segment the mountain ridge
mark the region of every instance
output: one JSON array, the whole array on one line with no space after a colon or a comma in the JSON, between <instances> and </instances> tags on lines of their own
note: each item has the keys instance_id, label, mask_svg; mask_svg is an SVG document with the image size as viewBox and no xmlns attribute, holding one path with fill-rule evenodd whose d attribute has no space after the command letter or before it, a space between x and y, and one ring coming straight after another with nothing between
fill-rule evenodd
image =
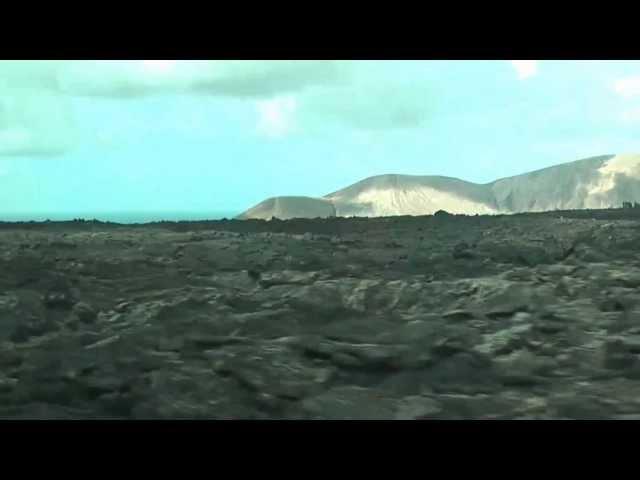
<instances>
[{"instance_id":1,"label":"mountain ridge","mask_svg":"<svg viewBox=\"0 0 640 480\"><path fill-rule=\"evenodd\" d=\"M324 218L334 216L358 216L429 215L440 209L459 214L502 214L561 209L606 208L619 205L624 201L640 199L640 154L619 154L615 155L601 155L550 166L521 174L501 178L485 183L476 183L454 177L439 175L382 174L369 177L321 197L285 196L271 197L250 208L236 218L240 219L261 218Z\"/></svg>"}]
</instances>

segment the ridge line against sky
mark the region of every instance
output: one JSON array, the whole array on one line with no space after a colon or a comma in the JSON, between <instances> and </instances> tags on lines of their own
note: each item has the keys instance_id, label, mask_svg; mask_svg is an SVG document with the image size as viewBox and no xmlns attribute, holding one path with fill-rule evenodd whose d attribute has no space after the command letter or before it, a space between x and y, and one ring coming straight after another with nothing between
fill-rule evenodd
<instances>
[{"instance_id":1,"label":"ridge line against sky","mask_svg":"<svg viewBox=\"0 0 640 480\"><path fill-rule=\"evenodd\" d=\"M227 61L153 60L149 61L0 61L0 211L116 211L120 210L233 211L284 191L315 197L370 176L387 173L450 176L480 183L582 158L604 154L640 151L640 61Z\"/></svg>"},{"instance_id":2,"label":"ridge line against sky","mask_svg":"<svg viewBox=\"0 0 640 480\"><path fill-rule=\"evenodd\" d=\"M464 178L454 177L443 175L415 175L390 173L375 175L363 178L349 185L345 185L338 189L317 197L313 197L306 195L290 195L285 193L271 197L263 199L260 203L278 198L291 198L295 197L306 198L311 198L319 200L328 200L328 198L344 190L379 179L386 177L408 177L411 179L418 179L423 177L432 178L434 177L443 179L457 181L476 186L485 187L489 187L499 182L527 176L533 174L541 173L559 167L566 167L572 164L579 164L588 161L599 159L605 160L614 158L617 156L621 157L625 156L640 157L640 154L627 152L620 155L608 154L583 158L532 170L525 171L505 177L495 178L487 182L479 183L467 180Z\"/></svg>"}]
</instances>

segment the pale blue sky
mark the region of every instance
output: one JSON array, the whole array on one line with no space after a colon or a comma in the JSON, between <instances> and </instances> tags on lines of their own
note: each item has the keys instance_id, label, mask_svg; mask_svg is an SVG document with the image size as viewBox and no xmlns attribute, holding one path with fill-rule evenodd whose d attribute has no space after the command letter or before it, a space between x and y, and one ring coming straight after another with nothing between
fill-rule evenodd
<instances>
[{"instance_id":1,"label":"pale blue sky","mask_svg":"<svg viewBox=\"0 0 640 480\"><path fill-rule=\"evenodd\" d=\"M451 176L480 183L586 157L613 153L640 152L640 61L545 61L518 63L507 61L361 61L357 62L133 61L111 62L65 61L0 61L0 216L51 214L89 216L118 212L177 212L174 216L230 216L274 195L324 195L372 175L387 173Z\"/></svg>"}]
</instances>

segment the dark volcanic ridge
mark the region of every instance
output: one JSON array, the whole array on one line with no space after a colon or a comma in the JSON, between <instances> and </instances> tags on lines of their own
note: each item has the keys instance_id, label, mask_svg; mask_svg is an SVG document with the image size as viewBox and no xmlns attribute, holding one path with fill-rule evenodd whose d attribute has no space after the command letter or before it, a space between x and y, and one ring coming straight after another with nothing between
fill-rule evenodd
<instances>
[{"instance_id":1,"label":"dark volcanic ridge","mask_svg":"<svg viewBox=\"0 0 640 480\"><path fill-rule=\"evenodd\" d=\"M352 229L356 225L368 225L367 228L388 227L389 223L406 222L416 225L446 219L466 222L468 218L480 221L496 218L515 217L565 219L618 220L640 219L640 209L636 208L627 209L620 207L614 208L556 210L533 212L522 212L510 214L453 214L446 211L441 211L426 215L404 215L373 217L323 217L311 218L297 217L288 219L272 218L267 219L255 218L244 220L238 218L209 220L164 220L141 223L120 223L95 219L89 220L81 219L62 221L0 221L0 231L19 229L29 231L33 230L66 232L73 231L96 231L159 228L179 232L210 230L244 233L272 232L279 233L338 233Z\"/></svg>"}]
</instances>

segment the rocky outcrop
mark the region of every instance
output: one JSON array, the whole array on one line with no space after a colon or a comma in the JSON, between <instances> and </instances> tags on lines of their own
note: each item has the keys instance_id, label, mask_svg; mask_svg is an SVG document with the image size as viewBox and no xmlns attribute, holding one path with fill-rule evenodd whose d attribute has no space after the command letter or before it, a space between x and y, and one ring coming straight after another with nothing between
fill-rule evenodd
<instances>
[{"instance_id":1,"label":"rocky outcrop","mask_svg":"<svg viewBox=\"0 0 640 480\"><path fill-rule=\"evenodd\" d=\"M196 231L176 232L178 226L132 227L87 225L62 233L58 224L4 227L0 247L0 418L385 419L513 419L638 418L640 414L640 328L640 278L638 220L558 218L550 214L513 216L340 219L274 222L214 221Z\"/></svg>"}]
</instances>

